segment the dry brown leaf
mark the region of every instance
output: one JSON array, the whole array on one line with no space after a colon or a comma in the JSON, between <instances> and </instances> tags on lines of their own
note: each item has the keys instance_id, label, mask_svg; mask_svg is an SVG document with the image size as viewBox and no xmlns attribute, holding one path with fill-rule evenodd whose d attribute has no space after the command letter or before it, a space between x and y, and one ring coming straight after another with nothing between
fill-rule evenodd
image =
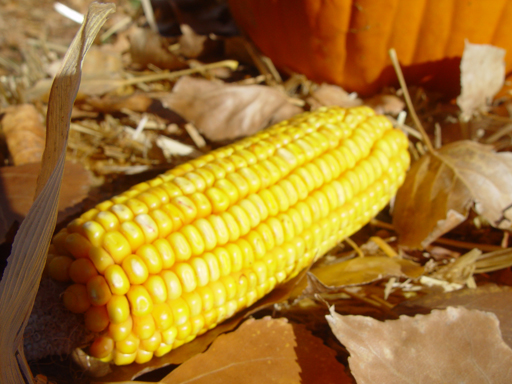
<instances>
[{"instance_id":1,"label":"dry brown leaf","mask_svg":"<svg viewBox=\"0 0 512 384\"><path fill-rule=\"evenodd\" d=\"M336 360L336 352L324 344L323 340L312 335L303 325L293 324L293 330L295 335L296 343L295 352L297 356L297 361L301 369L300 377L302 384L350 384L354 382L347 374L343 365Z\"/></svg>"},{"instance_id":2,"label":"dry brown leaf","mask_svg":"<svg viewBox=\"0 0 512 384\"><path fill-rule=\"evenodd\" d=\"M383 256L371 256L367 257L359 257L333 264L314 268L310 272L328 288L343 287L354 285L366 284L376 280L394 276L395 277L417 278L423 273L424 269L421 265L409 260L397 258L391 258Z\"/></svg>"},{"instance_id":3,"label":"dry brown leaf","mask_svg":"<svg viewBox=\"0 0 512 384\"><path fill-rule=\"evenodd\" d=\"M268 126L288 118L302 111L300 108L288 102L286 96L279 91L270 87L257 85L243 86L231 85L190 77L183 77L174 86L173 93L160 98L163 105L179 114L194 125L201 133L209 139L215 141L228 140L252 134Z\"/></svg>"},{"instance_id":4,"label":"dry brown leaf","mask_svg":"<svg viewBox=\"0 0 512 384\"><path fill-rule=\"evenodd\" d=\"M235 331L229 334L219 336L205 353L196 356L184 363L160 382L176 384L188 382L211 384L266 383L300 383L300 368L296 360L295 350L296 343L292 325L288 323L286 319L272 319L268 317L260 320L249 319L245 322Z\"/></svg>"},{"instance_id":5,"label":"dry brown leaf","mask_svg":"<svg viewBox=\"0 0 512 384\"><path fill-rule=\"evenodd\" d=\"M377 95L370 98L364 100L364 104L374 109L377 114L386 114L397 115L404 110L405 106L405 102L400 98L394 95L388 95L384 94L382 95Z\"/></svg>"},{"instance_id":6,"label":"dry brown leaf","mask_svg":"<svg viewBox=\"0 0 512 384\"><path fill-rule=\"evenodd\" d=\"M40 162L18 166L0 168L0 183L3 187L0 191L0 205L2 209L0 212L0 243L4 241L6 233L16 221L20 223L28 212L33 202L36 186L36 182L41 166ZM67 217L78 212L81 208L77 206L87 195L92 181L91 176L87 170L81 164L66 162L64 170L63 178L58 208L59 214L57 222L61 222Z\"/></svg>"},{"instance_id":7,"label":"dry brown leaf","mask_svg":"<svg viewBox=\"0 0 512 384\"><path fill-rule=\"evenodd\" d=\"M188 58L196 58L202 55L204 51L205 45L209 37L196 34L190 26L184 24L180 26L182 34L179 39L179 52L184 56Z\"/></svg>"},{"instance_id":8,"label":"dry brown leaf","mask_svg":"<svg viewBox=\"0 0 512 384\"><path fill-rule=\"evenodd\" d=\"M450 306L462 306L468 309L480 310L494 313L499 320L499 325L503 339L512 349L512 308L510 304L512 301L512 287L506 286L498 286L491 284L473 289L467 288L453 292L428 294L419 299L404 302L393 309L399 313L410 313L411 310L418 311L424 309L439 309L446 308Z\"/></svg>"},{"instance_id":9,"label":"dry brown leaf","mask_svg":"<svg viewBox=\"0 0 512 384\"><path fill-rule=\"evenodd\" d=\"M512 351L501 338L498 321L495 314L462 308L449 307L445 310L434 310L431 314L412 317L402 316L397 320L381 322L365 316L340 316L331 307L331 314L326 317L335 335L350 353L349 363L351 371L358 384L443 383L463 383L467 384L494 383L512 383Z\"/></svg>"},{"instance_id":10,"label":"dry brown leaf","mask_svg":"<svg viewBox=\"0 0 512 384\"><path fill-rule=\"evenodd\" d=\"M424 156L411 167L404 183L397 193L394 209L393 224L399 235L400 244L410 247L424 248L440 236L464 221L471 206L474 206L475 211L486 218L492 225L503 229L511 227L512 213L509 209L512 203L512 153L495 153L491 147L470 141L460 141L444 146L435 155L429 154Z\"/></svg>"},{"instance_id":11,"label":"dry brown leaf","mask_svg":"<svg viewBox=\"0 0 512 384\"><path fill-rule=\"evenodd\" d=\"M130 52L133 64L137 64L144 69L149 63L161 69L176 70L186 68L187 66L186 62L168 50L169 44L166 39L149 29L138 28L133 30L130 36L130 40L131 44L130 48Z\"/></svg>"},{"instance_id":12,"label":"dry brown leaf","mask_svg":"<svg viewBox=\"0 0 512 384\"><path fill-rule=\"evenodd\" d=\"M20 165L29 163L40 162L43 154L45 142L45 128L42 117L33 105L28 104L7 107L1 123L9 151L12 157L14 165Z\"/></svg>"},{"instance_id":13,"label":"dry brown leaf","mask_svg":"<svg viewBox=\"0 0 512 384\"><path fill-rule=\"evenodd\" d=\"M505 62L504 58L506 53L504 49L488 45L472 44L466 41L461 63L461 94L457 99L457 103L461 109L461 118L467 122L474 113L487 111L494 95L502 88L505 78Z\"/></svg>"},{"instance_id":14,"label":"dry brown leaf","mask_svg":"<svg viewBox=\"0 0 512 384\"><path fill-rule=\"evenodd\" d=\"M306 101L311 105L311 109L317 109L323 106L332 106L334 105L344 107L352 107L362 105L362 100L358 98L356 94L351 94L347 92L342 88L338 86L324 83L322 84L311 92L311 96Z\"/></svg>"}]
</instances>

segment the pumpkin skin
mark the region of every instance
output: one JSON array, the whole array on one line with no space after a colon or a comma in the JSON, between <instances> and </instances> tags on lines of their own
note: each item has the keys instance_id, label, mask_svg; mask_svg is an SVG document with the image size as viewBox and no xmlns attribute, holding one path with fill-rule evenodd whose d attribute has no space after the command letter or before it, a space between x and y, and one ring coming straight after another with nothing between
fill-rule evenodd
<instances>
[{"instance_id":1,"label":"pumpkin skin","mask_svg":"<svg viewBox=\"0 0 512 384\"><path fill-rule=\"evenodd\" d=\"M445 92L457 94L460 89L459 66L465 40L477 44L490 44L507 49L506 64L507 74L512 68L512 1L505 0L277 0L230 0L230 7L237 22L264 54L271 58L278 68L302 73L312 80L340 85L347 90L366 95L374 93L384 86L397 83L388 54L389 48L395 48L407 80L412 83L420 83Z\"/></svg>"}]
</instances>

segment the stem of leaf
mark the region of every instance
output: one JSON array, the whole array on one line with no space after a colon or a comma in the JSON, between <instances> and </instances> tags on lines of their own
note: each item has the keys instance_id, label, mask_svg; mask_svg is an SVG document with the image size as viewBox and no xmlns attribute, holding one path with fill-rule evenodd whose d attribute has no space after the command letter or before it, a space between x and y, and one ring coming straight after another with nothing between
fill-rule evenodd
<instances>
[{"instance_id":1,"label":"stem of leaf","mask_svg":"<svg viewBox=\"0 0 512 384\"><path fill-rule=\"evenodd\" d=\"M405 100L413 120L418 130L421 134L427 148L430 153L436 153L431 141L423 127L419 119L413 106L403 74L397 56L395 49L391 48L388 52L390 57L404 95Z\"/></svg>"}]
</instances>

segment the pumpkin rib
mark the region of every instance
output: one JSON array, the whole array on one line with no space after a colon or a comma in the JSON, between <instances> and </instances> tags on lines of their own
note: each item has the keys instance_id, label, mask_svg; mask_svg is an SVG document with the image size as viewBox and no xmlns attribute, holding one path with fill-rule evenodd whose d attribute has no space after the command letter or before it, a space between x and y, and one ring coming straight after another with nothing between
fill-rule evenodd
<instances>
[{"instance_id":1,"label":"pumpkin rib","mask_svg":"<svg viewBox=\"0 0 512 384\"><path fill-rule=\"evenodd\" d=\"M410 65L413 61L414 50L418 43L418 36L420 31L423 15L427 0L423 0L421 7L414 3L408 0L401 0L396 18L398 21L393 23L393 32L390 41L388 42L387 49L394 48L396 51L401 63L404 65Z\"/></svg>"},{"instance_id":2,"label":"pumpkin rib","mask_svg":"<svg viewBox=\"0 0 512 384\"><path fill-rule=\"evenodd\" d=\"M391 20L396 12L398 0L384 2L380 2L372 0L362 0L358 2L358 10L351 19L350 30L362 30L359 32L348 36L347 41L347 51L353 55L347 59L345 70L345 81L348 88L359 90L365 88L376 81L380 74L383 67L387 62L387 56L385 52L386 43L391 30L391 23L387 23L387 20ZM371 62L374 65L366 65Z\"/></svg>"},{"instance_id":3,"label":"pumpkin rib","mask_svg":"<svg viewBox=\"0 0 512 384\"><path fill-rule=\"evenodd\" d=\"M415 48L412 62L416 63L418 62L438 60L442 58L447 42L451 25L451 21L453 16L454 0L445 0L440 2L427 1L421 23L420 32L418 36L418 43ZM432 25L437 25L433 30ZM437 24L433 24L436 20Z\"/></svg>"},{"instance_id":4,"label":"pumpkin rib","mask_svg":"<svg viewBox=\"0 0 512 384\"><path fill-rule=\"evenodd\" d=\"M499 23L495 29L493 36L491 40L490 44L501 47L507 47L510 43L510 27L512 24L512 1L505 1L504 7L500 16ZM512 71L512 52L509 51L505 57L506 67L507 74Z\"/></svg>"}]
</instances>

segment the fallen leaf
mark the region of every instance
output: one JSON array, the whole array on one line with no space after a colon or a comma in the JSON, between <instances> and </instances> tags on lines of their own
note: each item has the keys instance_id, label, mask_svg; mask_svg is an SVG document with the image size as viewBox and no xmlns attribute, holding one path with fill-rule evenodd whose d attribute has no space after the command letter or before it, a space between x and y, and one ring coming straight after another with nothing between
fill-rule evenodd
<instances>
[{"instance_id":1,"label":"fallen leaf","mask_svg":"<svg viewBox=\"0 0 512 384\"><path fill-rule=\"evenodd\" d=\"M289 118L303 110L288 102L285 94L266 86L254 85L245 86L231 85L190 77L182 77L175 85L172 93L160 98L163 105L179 114L194 125L201 133L209 139L215 141L228 140L250 135L268 126Z\"/></svg>"},{"instance_id":2,"label":"fallen leaf","mask_svg":"<svg viewBox=\"0 0 512 384\"><path fill-rule=\"evenodd\" d=\"M323 106L332 106L334 105L348 108L361 105L363 101L357 97L357 94L347 92L342 88L338 86L324 83L319 86L311 92L311 96L307 98L307 102L311 105L311 109L317 109Z\"/></svg>"},{"instance_id":3,"label":"fallen leaf","mask_svg":"<svg viewBox=\"0 0 512 384\"><path fill-rule=\"evenodd\" d=\"M0 167L0 183L2 187L0 191L0 205L2 209L0 212L0 243L4 241L6 233L17 220L20 223L28 212L34 199L37 179L41 167L41 163L32 163L23 165L10 167ZM87 196L92 180L91 176L87 170L81 164L66 162L63 177L58 209L59 213L58 222L61 222L71 215L78 213L82 209L78 204Z\"/></svg>"},{"instance_id":4,"label":"fallen leaf","mask_svg":"<svg viewBox=\"0 0 512 384\"><path fill-rule=\"evenodd\" d=\"M399 319L382 322L365 316L340 316L331 307L331 314L326 316L333 332L350 353L349 364L352 373L358 384L441 383L512 383L512 351L501 338L498 321L495 314L462 308L449 307L445 310L434 310L431 314L412 317L402 315Z\"/></svg>"},{"instance_id":5,"label":"fallen leaf","mask_svg":"<svg viewBox=\"0 0 512 384\"><path fill-rule=\"evenodd\" d=\"M475 289L466 288L457 291L444 293L432 293L415 300L405 301L393 309L398 313L403 314L417 313L420 311L434 309L442 309L451 306L462 306L468 309L485 311L494 313L499 320L499 325L503 339L512 349L512 309L510 305L512 301L512 287L506 286L498 286L493 284L489 284Z\"/></svg>"},{"instance_id":6,"label":"fallen leaf","mask_svg":"<svg viewBox=\"0 0 512 384\"><path fill-rule=\"evenodd\" d=\"M397 115L404 110L405 106L405 102L400 98L396 96L392 95L377 95L370 98L364 100L364 104L374 109L377 114L386 114Z\"/></svg>"},{"instance_id":7,"label":"fallen leaf","mask_svg":"<svg viewBox=\"0 0 512 384\"><path fill-rule=\"evenodd\" d=\"M15 165L20 165L29 163L40 162L43 154L45 143L45 133L46 129L41 115L32 104L24 104L22 105L14 105L5 109L5 114L1 122L2 128L9 151Z\"/></svg>"},{"instance_id":8,"label":"fallen leaf","mask_svg":"<svg viewBox=\"0 0 512 384\"><path fill-rule=\"evenodd\" d=\"M154 32L149 29L138 28L133 30L130 36L130 52L132 60L132 63L144 68L149 64L152 64L161 69L176 70L186 68L187 66L186 62L176 55L168 50L169 43L165 38Z\"/></svg>"},{"instance_id":9,"label":"fallen leaf","mask_svg":"<svg viewBox=\"0 0 512 384\"><path fill-rule=\"evenodd\" d=\"M504 58L506 53L504 49L488 45L472 44L466 41L461 63L461 94L457 99L457 103L461 110L461 118L467 122L475 113L487 111L494 95L502 88L505 78L505 62Z\"/></svg>"},{"instance_id":10,"label":"fallen leaf","mask_svg":"<svg viewBox=\"0 0 512 384\"><path fill-rule=\"evenodd\" d=\"M491 225L503 229L510 228L512 221L512 213L509 209L512 203L512 153L495 153L491 147L470 141L460 141L443 146L436 154L427 154L411 166L403 185L398 191L395 202L393 220L393 224L399 235L400 244L414 248L424 248L440 236L453 228L466 219L469 209L473 206L476 212L486 218Z\"/></svg>"},{"instance_id":11,"label":"fallen leaf","mask_svg":"<svg viewBox=\"0 0 512 384\"><path fill-rule=\"evenodd\" d=\"M196 356L184 363L163 379L160 382L176 384L188 382L211 384L249 383L300 383L300 368L296 360L295 350L296 344L292 325L288 323L286 319L272 319L268 317L260 320L248 319L234 332L219 336L205 353Z\"/></svg>"},{"instance_id":12,"label":"fallen leaf","mask_svg":"<svg viewBox=\"0 0 512 384\"><path fill-rule=\"evenodd\" d=\"M423 273L424 269L421 265L409 260L397 258L392 258L380 256L371 256L367 257L359 257L333 264L314 268L310 271L320 282L329 288L366 284L376 280L383 279L389 277L396 277L417 278Z\"/></svg>"},{"instance_id":13,"label":"fallen leaf","mask_svg":"<svg viewBox=\"0 0 512 384\"><path fill-rule=\"evenodd\" d=\"M295 335L296 343L295 352L297 356L297 361L301 369L300 377L302 384L349 384L354 382L345 371L345 367L341 363L336 360L336 351L326 346L322 339L314 336L308 331L304 325L293 324L293 331Z\"/></svg>"}]
</instances>

